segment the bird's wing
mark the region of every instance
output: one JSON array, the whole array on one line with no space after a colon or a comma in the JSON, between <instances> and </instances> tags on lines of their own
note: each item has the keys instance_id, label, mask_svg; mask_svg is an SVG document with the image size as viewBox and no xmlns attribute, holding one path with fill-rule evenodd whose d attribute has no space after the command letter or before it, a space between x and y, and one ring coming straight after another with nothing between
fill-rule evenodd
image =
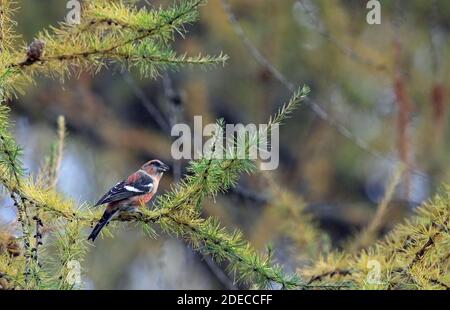
<instances>
[{"instance_id":1,"label":"bird's wing","mask_svg":"<svg viewBox=\"0 0 450 310\"><path fill-rule=\"evenodd\" d=\"M148 193L152 190L154 186L152 177L145 173L138 171L130 176L124 181L118 183L105 194L95 205L96 206L129 198L135 196L142 195Z\"/></svg>"}]
</instances>

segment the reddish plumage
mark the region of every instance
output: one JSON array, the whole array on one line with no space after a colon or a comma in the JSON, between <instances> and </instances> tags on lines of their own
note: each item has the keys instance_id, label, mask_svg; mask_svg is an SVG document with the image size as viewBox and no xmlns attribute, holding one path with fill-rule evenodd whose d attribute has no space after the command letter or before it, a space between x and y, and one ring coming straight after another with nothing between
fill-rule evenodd
<instances>
[{"instance_id":1,"label":"reddish plumage","mask_svg":"<svg viewBox=\"0 0 450 310\"><path fill-rule=\"evenodd\" d=\"M129 176L123 181L118 183L113 187L97 202L95 206L107 204L104 214L91 233L88 238L94 241L101 230L117 212L127 211L127 212L135 210L139 207L144 205L149 202L157 191L160 180L164 172L168 171L170 168L159 160L151 160L143 165L140 169Z\"/></svg>"}]
</instances>

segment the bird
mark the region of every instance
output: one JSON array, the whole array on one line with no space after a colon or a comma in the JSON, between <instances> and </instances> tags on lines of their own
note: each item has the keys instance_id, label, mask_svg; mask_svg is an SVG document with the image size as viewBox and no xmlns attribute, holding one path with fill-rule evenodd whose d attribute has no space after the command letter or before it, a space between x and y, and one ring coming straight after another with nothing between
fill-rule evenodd
<instances>
[{"instance_id":1,"label":"bird","mask_svg":"<svg viewBox=\"0 0 450 310\"><path fill-rule=\"evenodd\" d=\"M94 206L95 207L105 204L107 204L106 208L101 218L92 231L87 240L92 240L93 243L103 227L119 212L127 212L138 211L138 207L143 205L150 201L157 191L160 179L162 178L164 172L169 171L169 167L161 161L156 159L147 162L137 171L128 176L125 180L119 182L100 198Z\"/></svg>"}]
</instances>

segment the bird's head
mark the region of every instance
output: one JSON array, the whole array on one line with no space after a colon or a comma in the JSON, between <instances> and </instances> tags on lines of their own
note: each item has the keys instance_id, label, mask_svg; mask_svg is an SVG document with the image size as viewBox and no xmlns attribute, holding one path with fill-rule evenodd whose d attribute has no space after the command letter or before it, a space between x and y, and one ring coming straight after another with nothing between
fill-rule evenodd
<instances>
[{"instance_id":1,"label":"bird's head","mask_svg":"<svg viewBox=\"0 0 450 310\"><path fill-rule=\"evenodd\" d=\"M155 176L163 174L165 172L169 171L169 166L168 166L161 161L159 160L151 160L144 164L141 168L143 170L150 174Z\"/></svg>"}]
</instances>

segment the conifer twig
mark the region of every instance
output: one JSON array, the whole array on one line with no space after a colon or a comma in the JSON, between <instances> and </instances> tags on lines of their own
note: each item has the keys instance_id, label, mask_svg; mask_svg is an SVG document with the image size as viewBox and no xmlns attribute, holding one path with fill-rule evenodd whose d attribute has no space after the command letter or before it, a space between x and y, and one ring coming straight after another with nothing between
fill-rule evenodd
<instances>
[{"instance_id":1,"label":"conifer twig","mask_svg":"<svg viewBox=\"0 0 450 310\"><path fill-rule=\"evenodd\" d=\"M24 84L33 80L35 75L40 73L63 79L73 72L77 73L84 69L95 73L110 63L118 63L130 68L137 67L144 76L157 77L163 69L176 69L184 65L198 65L202 66L223 64L228 57L220 53L217 57L209 56L200 56L189 57L184 54L176 55L167 43L174 39L174 34L178 33L182 35L186 32L183 25L197 20L199 6L204 4L207 0L183 0L168 8L151 10L143 9L137 9L133 4L126 4L120 1L112 6L109 2L97 0L86 4L82 12L81 25L70 25L62 23L51 31L43 31L30 45L25 56L22 52L15 51L5 58L4 68L0 73L0 79L4 73L9 75L5 79L5 96L9 97L17 91ZM92 18L107 22L105 28L102 23L93 22ZM123 27L117 28L120 23Z\"/></svg>"},{"instance_id":2,"label":"conifer twig","mask_svg":"<svg viewBox=\"0 0 450 310\"><path fill-rule=\"evenodd\" d=\"M17 145L12 137L8 133L9 126L8 119L8 115L9 109L4 106L1 102L0 111L0 164L1 170L5 171L12 182L14 182L16 188L21 188L21 176L23 172L20 161L21 149ZM34 257L31 244L31 220L27 209L26 202L21 196L16 196L13 190L10 190L10 196L13 201L18 213L18 220L20 223L22 228L23 240L26 262L24 272L26 282L28 282L28 277L31 273L32 265L33 262L31 261Z\"/></svg>"},{"instance_id":3,"label":"conifer twig","mask_svg":"<svg viewBox=\"0 0 450 310\"><path fill-rule=\"evenodd\" d=\"M317 281L321 281L324 279L322 278L328 277L332 278L337 275L342 276L352 275L351 274L351 270L343 269L334 269L334 270L321 273L321 274L311 276L310 280L306 283L309 284L311 284Z\"/></svg>"},{"instance_id":4,"label":"conifer twig","mask_svg":"<svg viewBox=\"0 0 450 310\"><path fill-rule=\"evenodd\" d=\"M333 271L337 268L351 270L351 276L346 276L345 278L352 287L360 289L391 289L395 288L402 289L446 289L448 278L448 270L449 266L448 257L450 241L450 189L448 186L443 193L435 195L433 199L419 207L412 218L397 226L381 241L353 255L336 256L332 253L327 255L326 259L322 258L316 262L314 266L303 269L303 274L320 274ZM370 275L372 263L377 266L377 271L379 278L375 281L369 281L368 275ZM342 280L343 276L335 274L333 280L338 281ZM433 281L439 276L440 283Z\"/></svg>"}]
</instances>

